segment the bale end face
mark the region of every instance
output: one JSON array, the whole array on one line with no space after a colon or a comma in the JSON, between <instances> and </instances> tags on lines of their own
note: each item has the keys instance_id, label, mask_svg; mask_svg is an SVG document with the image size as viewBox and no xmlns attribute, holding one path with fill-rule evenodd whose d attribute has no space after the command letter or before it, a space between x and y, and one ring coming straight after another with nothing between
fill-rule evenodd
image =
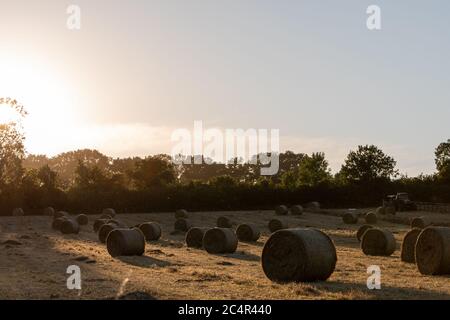
<instances>
[{"instance_id":1,"label":"bale end face","mask_svg":"<svg viewBox=\"0 0 450 320\"><path fill-rule=\"evenodd\" d=\"M378 215L374 212L369 212L365 215L365 219L366 223L371 224L376 224L378 219L377 216Z\"/></svg>"},{"instance_id":2,"label":"bale end face","mask_svg":"<svg viewBox=\"0 0 450 320\"><path fill-rule=\"evenodd\" d=\"M356 224L358 222L358 218L355 214L351 213L345 213L342 218L343 222L346 224Z\"/></svg>"},{"instance_id":3,"label":"bale end face","mask_svg":"<svg viewBox=\"0 0 450 320\"><path fill-rule=\"evenodd\" d=\"M420 273L426 275L441 275L450 274L450 228L442 227L426 227L419 235L416 243L415 252L416 263Z\"/></svg>"},{"instance_id":4,"label":"bale end face","mask_svg":"<svg viewBox=\"0 0 450 320\"><path fill-rule=\"evenodd\" d=\"M288 226L287 222L284 221L279 219L271 219L268 224L268 227L271 233L275 232L279 230L286 229L288 228Z\"/></svg>"},{"instance_id":5,"label":"bale end face","mask_svg":"<svg viewBox=\"0 0 450 320\"><path fill-rule=\"evenodd\" d=\"M356 236L359 242L361 241L364 234L367 230L373 228L373 226L369 225L365 224L367 225L362 225L358 230L356 234Z\"/></svg>"},{"instance_id":6,"label":"bale end face","mask_svg":"<svg viewBox=\"0 0 450 320\"><path fill-rule=\"evenodd\" d=\"M102 243L106 243L106 240L110 232L118 228L117 227L117 226L113 224L106 223L101 226L98 233L99 241Z\"/></svg>"},{"instance_id":7,"label":"bale end face","mask_svg":"<svg viewBox=\"0 0 450 320\"><path fill-rule=\"evenodd\" d=\"M401 261L409 263L415 263L415 248L417 240L418 237L421 231L421 229L416 228L411 230L404 236L401 247Z\"/></svg>"},{"instance_id":8,"label":"bale end face","mask_svg":"<svg viewBox=\"0 0 450 320\"><path fill-rule=\"evenodd\" d=\"M107 215L108 215L113 218L116 216L116 212L115 209L111 208L105 208L107 209L103 209L102 214Z\"/></svg>"},{"instance_id":9,"label":"bale end face","mask_svg":"<svg viewBox=\"0 0 450 320\"><path fill-rule=\"evenodd\" d=\"M44 209L43 212L44 215L47 216L53 217L55 213L55 212L54 208L50 207L48 207Z\"/></svg>"},{"instance_id":10,"label":"bale end face","mask_svg":"<svg viewBox=\"0 0 450 320\"><path fill-rule=\"evenodd\" d=\"M364 234L362 238L361 245L362 250L364 254L372 256L389 256L393 254L396 248L396 242L392 232L383 229L373 228L369 228Z\"/></svg>"},{"instance_id":11,"label":"bale end face","mask_svg":"<svg viewBox=\"0 0 450 320\"><path fill-rule=\"evenodd\" d=\"M432 224L431 220L427 217L423 217L416 217L411 220L411 228L414 228L423 229L427 227L432 225Z\"/></svg>"},{"instance_id":12,"label":"bale end face","mask_svg":"<svg viewBox=\"0 0 450 320\"><path fill-rule=\"evenodd\" d=\"M75 221L71 219L65 219L62 223L60 227L60 231L64 234L78 234L80 230L79 224Z\"/></svg>"},{"instance_id":13,"label":"bale end face","mask_svg":"<svg viewBox=\"0 0 450 320\"><path fill-rule=\"evenodd\" d=\"M77 221L79 225L83 226L88 225L89 221L89 219L87 215L83 214L79 214L76 218L76 222Z\"/></svg>"},{"instance_id":14,"label":"bale end face","mask_svg":"<svg viewBox=\"0 0 450 320\"><path fill-rule=\"evenodd\" d=\"M223 216L220 216L217 220L217 227L220 228L232 228L232 224L231 220L227 217Z\"/></svg>"},{"instance_id":15,"label":"bale end face","mask_svg":"<svg viewBox=\"0 0 450 320\"><path fill-rule=\"evenodd\" d=\"M236 232L237 238L238 236L239 241L246 242L254 242L258 240L260 236L260 232L258 227L256 225L252 224L240 224L237 228Z\"/></svg>"},{"instance_id":16,"label":"bale end face","mask_svg":"<svg viewBox=\"0 0 450 320\"><path fill-rule=\"evenodd\" d=\"M139 225L139 229L141 230L145 237L146 241L155 241L160 239L161 235L161 228L159 224L154 222L146 222L148 223L143 223Z\"/></svg>"},{"instance_id":17,"label":"bale end face","mask_svg":"<svg viewBox=\"0 0 450 320\"><path fill-rule=\"evenodd\" d=\"M188 214L187 210L183 209L180 209L175 212L175 218L177 219L186 218L186 219L188 218Z\"/></svg>"},{"instance_id":18,"label":"bale end face","mask_svg":"<svg viewBox=\"0 0 450 320\"><path fill-rule=\"evenodd\" d=\"M144 254L145 250L145 237L139 229L135 228L133 229L115 229L108 234L106 241L108 253L113 257L122 256L140 256Z\"/></svg>"},{"instance_id":19,"label":"bale end face","mask_svg":"<svg viewBox=\"0 0 450 320\"><path fill-rule=\"evenodd\" d=\"M190 228L186 234L186 238L185 239L187 247L196 248L202 248L203 244L203 238L205 233L208 229L209 228L205 228L193 227L194 228Z\"/></svg>"},{"instance_id":20,"label":"bale end face","mask_svg":"<svg viewBox=\"0 0 450 320\"><path fill-rule=\"evenodd\" d=\"M52 225L52 229L59 231L60 231L61 226L62 224L66 219L66 217L60 217L62 218L57 218L53 220Z\"/></svg>"},{"instance_id":21,"label":"bale end face","mask_svg":"<svg viewBox=\"0 0 450 320\"><path fill-rule=\"evenodd\" d=\"M187 232L192 226L192 224L186 219L182 218L180 219L176 219L175 224L174 222L174 227L175 231Z\"/></svg>"},{"instance_id":22,"label":"bale end face","mask_svg":"<svg viewBox=\"0 0 450 320\"><path fill-rule=\"evenodd\" d=\"M238 243L238 239L235 233L232 229L226 228L214 228L205 232L203 239L203 246L208 253L215 254L233 253L236 251Z\"/></svg>"},{"instance_id":23,"label":"bale end face","mask_svg":"<svg viewBox=\"0 0 450 320\"><path fill-rule=\"evenodd\" d=\"M290 208L290 210L292 215L302 215L304 210L302 206L300 205L295 205Z\"/></svg>"},{"instance_id":24,"label":"bale end face","mask_svg":"<svg viewBox=\"0 0 450 320\"><path fill-rule=\"evenodd\" d=\"M287 215L289 210L288 209L285 205L280 205L275 208L275 214L278 215Z\"/></svg>"},{"instance_id":25,"label":"bale end face","mask_svg":"<svg viewBox=\"0 0 450 320\"><path fill-rule=\"evenodd\" d=\"M98 232L99 230L102 225L107 223L109 221L106 219L98 219L94 221L93 228L94 232Z\"/></svg>"}]
</instances>

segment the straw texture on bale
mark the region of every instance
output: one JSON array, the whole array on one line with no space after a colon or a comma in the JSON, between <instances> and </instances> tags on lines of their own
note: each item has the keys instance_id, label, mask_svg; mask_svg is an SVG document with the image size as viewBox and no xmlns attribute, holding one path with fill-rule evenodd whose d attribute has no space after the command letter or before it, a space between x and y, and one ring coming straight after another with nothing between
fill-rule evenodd
<instances>
[{"instance_id":1,"label":"straw texture on bale","mask_svg":"<svg viewBox=\"0 0 450 320\"><path fill-rule=\"evenodd\" d=\"M101 226L99 230L98 235L99 240L101 243L105 243L108 236L110 232L118 228L117 227L117 226L113 224L107 223Z\"/></svg>"},{"instance_id":2,"label":"straw texture on bale","mask_svg":"<svg viewBox=\"0 0 450 320\"><path fill-rule=\"evenodd\" d=\"M302 229L288 229L278 231L272 234L264 246L262 253L262 265L264 273L270 280L281 283L288 282L302 282L323 281L329 278L335 269L337 258L336 249L331 239L324 233L315 229Z\"/></svg>"},{"instance_id":3,"label":"straw texture on bale","mask_svg":"<svg viewBox=\"0 0 450 320\"><path fill-rule=\"evenodd\" d=\"M432 225L432 224L431 220L427 217L416 217L411 220L411 228L416 228L423 229L427 227Z\"/></svg>"},{"instance_id":4,"label":"straw texture on bale","mask_svg":"<svg viewBox=\"0 0 450 320\"><path fill-rule=\"evenodd\" d=\"M76 221L77 221L79 225L84 226L84 225L88 225L89 221L89 219L87 215L83 214L80 214L76 216Z\"/></svg>"},{"instance_id":5,"label":"straw texture on bale","mask_svg":"<svg viewBox=\"0 0 450 320\"><path fill-rule=\"evenodd\" d=\"M155 241L160 239L161 235L161 227L158 223L152 222L147 222L139 225L139 229L141 230L145 237L146 241Z\"/></svg>"},{"instance_id":6,"label":"straw texture on bale","mask_svg":"<svg viewBox=\"0 0 450 320\"><path fill-rule=\"evenodd\" d=\"M362 241L361 240L365 232L369 229L373 228L373 226L365 224L360 227L359 228L357 231L356 236L358 240L358 241Z\"/></svg>"},{"instance_id":7,"label":"straw texture on bale","mask_svg":"<svg viewBox=\"0 0 450 320\"><path fill-rule=\"evenodd\" d=\"M80 230L80 226L79 225L75 220L71 219L65 219L62 223L60 227L60 231L64 234L78 234Z\"/></svg>"},{"instance_id":8,"label":"straw texture on bale","mask_svg":"<svg viewBox=\"0 0 450 320\"><path fill-rule=\"evenodd\" d=\"M426 227L419 235L417 241L415 250L416 264L420 273L426 275L443 275L450 274L450 228L446 227Z\"/></svg>"},{"instance_id":9,"label":"straw texture on bale","mask_svg":"<svg viewBox=\"0 0 450 320\"><path fill-rule=\"evenodd\" d=\"M174 224L174 228L176 231L187 232L192 226L191 222L188 220L183 218L181 219L176 219L176 220Z\"/></svg>"},{"instance_id":10,"label":"straw texture on bale","mask_svg":"<svg viewBox=\"0 0 450 320\"><path fill-rule=\"evenodd\" d=\"M284 205L278 205L280 206L276 206L275 211L276 215L287 215L288 213L288 208Z\"/></svg>"},{"instance_id":11,"label":"straw texture on bale","mask_svg":"<svg viewBox=\"0 0 450 320\"><path fill-rule=\"evenodd\" d=\"M208 253L215 254L233 253L236 251L238 243L238 239L235 232L229 228L214 228L206 231L203 238L203 246Z\"/></svg>"},{"instance_id":12,"label":"straw texture on bale","mask_svg":"<svg viewBox=\"0 0 450 320\"><path fill-rule=\"evenodd\" d=\"M188 214L187 210L183 209L180 209L175 212L175 218L177 219L184 218L188 218Z\"/></svg>"},{"instance_id":13,"label":"straw texture on bale","mask_svg":"<svg viewBox=\"0 0 450 320\"><path fill-rule=\"evenodd\" d=\"M343 222L346 224L356 224L358 222L358 218L356 214L347 212L349 213L345 213L342 217Z\"/></svg>"},{"instance_id":14,"label":"straw texture on bale","mask_svg":"<svg viewBox=\"0 0 450 320\"><path fill-rule=\"evenodd\" d=\"M24 216L25 214L23 209L21 208L15 208L12 213L13 216Z\"/></svg>"},{"instance_id":15,"label":"straw texture on bale","mask_svg":"<svg viewBox=\"0 0 450 320\"><path fill-rule=\"evenodd\" d=\"M418 237L421 231L421 229L415 228L411 230L404 236L401 247L401 261L411 263L415 263L415 248L417 240Z\"/></svg>"},{"instance_id":16,"label":"straw texture on bale","mask_svg":"<svg viewBox=\"0 0 450 320\"><path fill-rule=\"evenodd\" d=\"M295 205L290 208L290 210L292 215L302 215L303 213L303 207L300 205Z\"/></svg>"},{"instance_id":17,"label":"straw texture on bale","mask_svg":"<svg viewBox=\"0 0 450 320\"><path fill-rule=\"evenodd\" d=\"M54 208L50 207L48 207L44 209L43 212L44 215L47 216L53 217L55 212Z\"/></svg>"},{"instance_id":18,"label":"straw texture on bale","mask_svg":"<svg viewBox=\"0 0 450 320\"><path fill-rule=\"evenodd\" d=\"M232 228L232 224L231 220L227 217L223 216L219 216L217 220L217 227L222 228Z\"/></svg>"},{"instance_id":19,"label":"straw texture on bale","mask_svg":"<svg viewBox=\"0 0 450 320\"><path fill-rule=\"evenodd\" d=\"M364 234L361 241L361 247L364 254L372 256L389 256L393 254L396 248L396 242L393 234L388 230L376 228L369 228Z\"/></svg>"},{"instance_id":20,"label":"straw texture on bale","mask_svg":"<svg viewBox=\"0 0 450 320\"><path fill-rule=\"evenodd\" d=\"M186 234L185 240L186 242L187 247L196 248L202 248L203 244L203 238L205 233L208 229L209 228L205 228L193 227L194 228L190 228Z\"/></svg>"},{"instance_id":21,"label":"straw texture on bale","mask_svg":"<svg viewBox=\"0 0 450 320\"><path fill-rule=\"evenodd\" d=\"M248 223L246 224L241 224L237 227L236 232L239 241L248 242L253 242L258 240L260 236L260 231L258 227L254 224L250 224Z\"/></svg>"},{"instance_id":22,"label":"straw texture on bale","mask_svg":"<svg viewBox=\"0 0 450 320\"><path fill-rule=\"evenodd\" d=\"M378 220L377 215L375 212L368 212L367 214L366 212L365 219L366 223L371 224L376 224Z\"/></svg>"},{"instance_id":23,"label":"straw texture on bale","mask_svg":"<svg viewBox=\"0 0 450 320\"><path fill-rule=\"evenodd\" d=\"M285 221L278 219L271 219L268 224L268 229L269 227L270 232L274 232L283 229L287 229L288 227L288 223Z\"/></svg>"},{"instance_id":24,"label":"straw texture on bale","mask_svg":"<svg viewBox=\"0 0 450 320\"><path fill-rule=\"evenodd\" d=\"M52 225L52 229L57 230L59 231L61 227L63 221L64 222L66 219L66 217L63 217L59 218L53 219Z\"/></svg>"},{"instance_id":25,"label":"straw texture on bale","mask_svg":"<svg viewBox=\"0 0 450 320\"><path fill-rule=\"evenodd\" d=\"M116 211L114 209L110 208L105 208L107 209L103 209L102 214L105 214L111 216L113 219L116 215Z\"/></svg>"},{"instance_id":26,"label":"straw texture on bale","mask_svg":"<svg viewBox=\"0 0 450 320\"><path fill-rule=\"evenodd\" d=\"M108 252L112 257L123 256L138 256L142 255L145 251L145 237L138 227L133 229L116 229L110 232L106 240L107 248Z\"/></svg>"},{"instance_id":27,"label":"straw texture on bale","mask_svg":"<svg viewBox=\"0 0 450 320\"><path fill-rule=\"evenodd\" d=\"M106 219L96 219L94 222L93 226L94 232L98 232L98 231L102 225L107 223L109 221Z\"/></svg>"}]
</instances>

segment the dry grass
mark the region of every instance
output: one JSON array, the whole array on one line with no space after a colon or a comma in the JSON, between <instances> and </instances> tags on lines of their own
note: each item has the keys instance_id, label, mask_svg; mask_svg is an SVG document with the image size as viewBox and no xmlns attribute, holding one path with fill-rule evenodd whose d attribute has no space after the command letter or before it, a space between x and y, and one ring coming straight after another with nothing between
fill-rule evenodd
<instances>
[{"instance_id":1,"label":"dry grass","mask_svg":"<svg viewBox=\"0 0 450 320\"><path fill-rule=\"evenodd\" d=\"M215 227L218 216L225 215L237 223L256 223L263 233L257 243L240 243L235 254L211 255L202 250L185 247L183 233L172 233L174 220L173 213L162 213L121 215L119 219L131 226L146 221L154 221L161 224L163 232L160 240L147 244L145 255L140 257L111 258L92 230L92 216L88 226L83 227L79 235L64 235L50 228L50 217L0 217L0 299L105 299L132 292L143 292L159 299L379 299L450 299L450 276L433 277L420 275L414 264L400 262L400 241L410 227L381 220L376 226L392 230L397 240L397 250L391 257L369 257L362 253L355 235L359 225L344 225L340 216L306 213L301 216L287 216L290 227L316 227L330 235L337 247L338 260L335 272L327 282L300 284L275 284L266 278L261 268L260 257L263 245L269 235L266 224L275 215L273 211L189 213L194 226ZM82 291L73 291L66 289L67 267L73 264L80 265L82 273ZM366 270L369 265L380 265L382 272L382 290L368 290L366 286L367 277ZM424 215L420 213L401 214L411 216ZM20 241L21 245L11 242L3 243L8 240Z\"/></svg>"}]
</instances>

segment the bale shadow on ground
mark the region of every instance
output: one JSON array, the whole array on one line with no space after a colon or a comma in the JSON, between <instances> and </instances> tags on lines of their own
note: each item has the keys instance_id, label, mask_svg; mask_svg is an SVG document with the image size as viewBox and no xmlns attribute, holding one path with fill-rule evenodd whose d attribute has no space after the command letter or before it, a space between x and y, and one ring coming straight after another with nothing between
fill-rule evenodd
<instances>
[{"instance_id":1,"label":"bale shadow on ground","mask_svg":"<svg viewBox=\"0 0 450 320\"><path fill-rule=\"evenodd\" d=\"M143 255L145 256L121 256L116 258L123 262L134 266L146 268L163 267L171 266L172 265L170 262L162 260L147 256Z\"/></svg>"},{"instance_id":2,"label":"bale shadow on ground","mask_svg":"<svg viewBox=\"0 0 450 320\"><path fill-rule=\"evenodd\" d=\"M230 258L248 261L260 261L260 256L243 251L236 251L235 253L229 254L217 254L217 256L225 257Z\"/></svg>"}]
</instances>

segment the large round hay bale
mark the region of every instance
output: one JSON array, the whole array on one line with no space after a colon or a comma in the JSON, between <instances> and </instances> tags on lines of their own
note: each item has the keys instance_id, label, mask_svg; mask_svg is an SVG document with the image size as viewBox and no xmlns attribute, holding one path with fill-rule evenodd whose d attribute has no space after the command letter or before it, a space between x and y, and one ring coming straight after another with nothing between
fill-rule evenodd
<instances>
[{"instance_id":1,"label":"large round hay bale","mask_svg":"<svg viewBox=\"0 0 450 320\"><path fill-rule=\"evenodd\" d=\"M146 241L155 241L160 239L161 235L161 227L158 223L152 222L147 222L139 225L139 229L141 230L145 237Z\"/></svg>"},{"instance_id":2,"label":"large round hay bale","mask_svg":"<svg viewBox=\"0 0 450 320\"><path fill-rule=\"evenodd\" d=\"M378 215L374 212L369 212L365 214L365 219L366 223L371 224L376 224L378 219L377 216Z\"/></svg>"},{"instance_id":3,"label":"large round hay bale","mask_svg":"<svg viewBox=\"0 0 450 320\"><path fill-rule=\"evenodd\" d=\"M280 219L271 219L268 224L268 227L271 233L275 232L282 229L286 229L288 228L288 224L287 222Z\"/></svg>"},{"instance_id":4,"label":"large round hay bale","mask_svg":"<svg viewBox=\"0 0 450 320\"><path fill-rule=\"evenodd\" d=\"M423 229L427 227L432 225L432 222L430 218L428 217L423 216L421 217L416 217L411 220L411 228L414 228Z\"/></svg>"},{"instance_id":5,"label":"large round hay bale","mask_svg":"<svg viewBox=\"0 0 450 320\"><path fill-rule=\"evenodd\" d=\"M115 209L109 208L105 208L107 209L103 209L102 214L107 215L108 215L113 218L116 216L116 212Z\"/></svg>"},{"instance_id":6,"label":"large round hay bale","mask_svg":"<svg viewBox=\"0 0 450 320\"><path fill-rule=\"evenodd\" d=\"M388 230L376 228L369 228L364 234L361 241L361 247L364 254L372 256L389 256L393 254L396 248L396 242L393 234Z\"/></svg>"},{"instance_id":7,"label":"large round hay bale","mask_svg":"<svg viewBox=\"0 0 450 320\"><path fill-rule=\"evenodd\" d=\"M183 218L181 219L176 219L176 220L174 224L174 228L176 231L187 232L192 226L191 222L188 220Z\"/></svg>"},{"instance_id":8,"label":"large round hay bale","mask_svg":"<svg viewBox=\"0 0 450 320\"><path fill-rule=\"evenodd\" d=\"M60 231L60 230L62 223L63 222L67 219L66 217L63 217L59 218L53 219L52 224L52 229Z\"/></svg>"},{"instance_id":9,"label":"large round hay bale","mask_svg":"<svg viewBox=\"0 0 450 320\"><path fill-rule=\"evenodd\" d=\"M80 214L76 216L76 220L80 226L83 226L88 225L89 221L89 219L87 215L83 214Z\"/></svg>"},{"instance_id":10,"label":"large round hay bale","mask_svg":"<svg viewBox=\"0 0 450 320\"><path fill-rule=\"evenodd\" d=\"M415 263L415 248L417 240L418 237L421 231L421 229L415 228L411 230L404 236L401 246L401 261L411 263Z\"/></svg>"},{"instance_id":11,"label":"large round hay bale","mask_svg":"<svg viewBox=\"0 0 450 320\"><path fill-rule=\"evenodd\" d=\"M108 253L113 257L122 256L138 256L142 255L145 251L145 237L138 227L133 229L115 229L108 234L106 241Z\"/></svg>"},{"instance_id":12,"label":"large round hay bale","mask_svg":"<svg viewBox=\"0 0 450 320\"><path fill-rule=\"evenodd\" d=\"M357 231L356 236L358 240L358 241L362 241L361 240L365 232L369 229L373 228L373 226L365 224L360 227L359 228Z\"/></svg>"},{"instance_id":13,"label":"large round hay bale","mask_svg":"<svg viewBox=\"0 0 450 320\"><path fill-rule=\"evenodd\" d=\"M25 214L23 209L21 208L15 208L14 210L13 208L12 215L16 217L19 216L24 216Z\"/></svg>"},{"instance_id":14,"label":"large round hay bale","mask_svg":"<svg viewBox=\"0 0 450 320\"><path fill-rule=\"evenodd\" d=\"M55 213L55 212L54 208L50 207L48 207L44 209L43 212L44 215L47 216L53 217Z\"/></svg>"},{"instance_id":15,"label":"large round hay bale","mask_svg":"<svg viewBox=\"0 0 450 320\"><path fill-rule=\"evenodd\" d=\"M284 205L279 205L275 207L275 214L278 215L287 215L288 213L288 208Z\"/></svg>"},{"instance_id":16,"label":"large round hay bale","mask_svg":"<svg viewBox=\"0 0 450 320\"><path fill-rule=\"evenodd\" d=\"M239 241L248 242L253 242L258 240L260 236L260 231L258 227L254 224L250 224L248 223L246 224L241 224L237 227L236 232L237 238L238 236Z\"/></svg>"},{"instance_id":17,"label":"large round hay bale","mask_svg":"<svg viewBox=\"0 0 450 320\"><path fill-rule=\"evenodd\" d=\"M186 234L185 240L188 247L197 248L201 248L203 245L203 238L205 233L208 229L209 228L205 228L193 227L194 228L190 228Z\"/></svg>"},{"instance_id":18,"label":"large round hay bale","mask_svg":"<svg viewBox=\"0 0 450 320\"><path fill-rule=\"evenodd\" d=\"M94 221L93 228L94 232L98 232L98 231L102 225L108 223L109 220L105 219L97 219Z\"/></svg>"},{"instance_id":19,"label":"large round hay bale","mask_svg":"<svg viewBox=\"0 0 450 320\"><path fill-rule=\"evenodd\" d=\"M80 226L79 225L75 220L66 218L61 224L60 229L60 231L64 234L78 234L80 230Z\"/></svg>"},{"instance_id":20,"label":"large round hay bale","mask_svg":"<svg viewBox=\"0 0 450 320\"><path fill-rule=\"evenodd\" d=\"M271 280L277 282L300 282L323 281L329 278L335 269L337 258L336 249L331 239L324 233L315 229L302 229L289 229L277 231L270 236L263 249L262 256L262 265L265 275Z\"/></svg>"},{"instance_id":21,"label":"large round hay bale","mask_svg":"<svg viewBox=\"0 0 450 320\"><path fill-rule=\"evenodd\" d=\"M444 227L427 227L419 234L415 249L416 264L420 273L426 275L439 275L450 274L450 228Z\"/></svg>"},{"instance_id":22,"label":"large round hay bale","mask_svg":"<svg viewBox=\"0 0 450 320\"><path fill-rule=\"evenodd\" d=\"M203 246L208 253L214 254L233 253L236 251L238 243L238 239L233 229L227 228L214 228L206 231L203 238Z\"/></svg>"},{"instance_id":23,"label":"large round hay bale","mask_svg":"<svg viewBox=\"0 0 450 320\"><path fill-rule=\"evenodd\" d=\"M105 243L108 236L110 232L118 228L116 225L108 223L106 223L101 226L98 232L98 236L99 240L101 243Z\"/></svg>"},{"instance_id":24,"label":"large round hay bale","mask_svg":"<svg viewBox=\"0 0 450 320\"><path fill-rule=\"evenodd\" d=\"M70 216L68 212L64 211L58 211L54 212L54 216L53 214L54 219L64 217L68 217Z\"/></svg>"},{"instance_id":25,"label":"large round hay bale","mask_svg":"<svg viewBox=\"0 0 450 320\"><path fill-rule=\"evenodd\" d=\"M227 217L223 216L219 216L217 220L217 227L222 228L232 228L232 224L231 220Z\"/></svg>"},{"instance_id":26,"label":"large round hay bale","mask_svg":"<svg viewBox=\"0 0 450 320\"><path fill-rule=\"evenodd\" d=\"M290 210L292 215L302 215L303 213L303 207L300 205L295 205L290 208Z\"/></svg>"},{"instance_id":27,"label":"large round hay bale","mask_svg":"<svg viewBox=\"0 0 450 320\"><path fill-rule=\"evenodd\" d=\"M184 218L186 219L188 218L188 214L187 210L183 209L180 209L175 212L175 218L178 219Z\"/></svg>"},{"instance_id":28,"label":"large round hay bale","mask_svg":"<svg viewBox=\"0 0 450 320\"><path fill-rule=\"evenodd\" d=\"M358 221L358 217L357 215L353 213L347 212L342 217L343 222L346 224L356 224Z\"/></svg>"}]
</instances>

